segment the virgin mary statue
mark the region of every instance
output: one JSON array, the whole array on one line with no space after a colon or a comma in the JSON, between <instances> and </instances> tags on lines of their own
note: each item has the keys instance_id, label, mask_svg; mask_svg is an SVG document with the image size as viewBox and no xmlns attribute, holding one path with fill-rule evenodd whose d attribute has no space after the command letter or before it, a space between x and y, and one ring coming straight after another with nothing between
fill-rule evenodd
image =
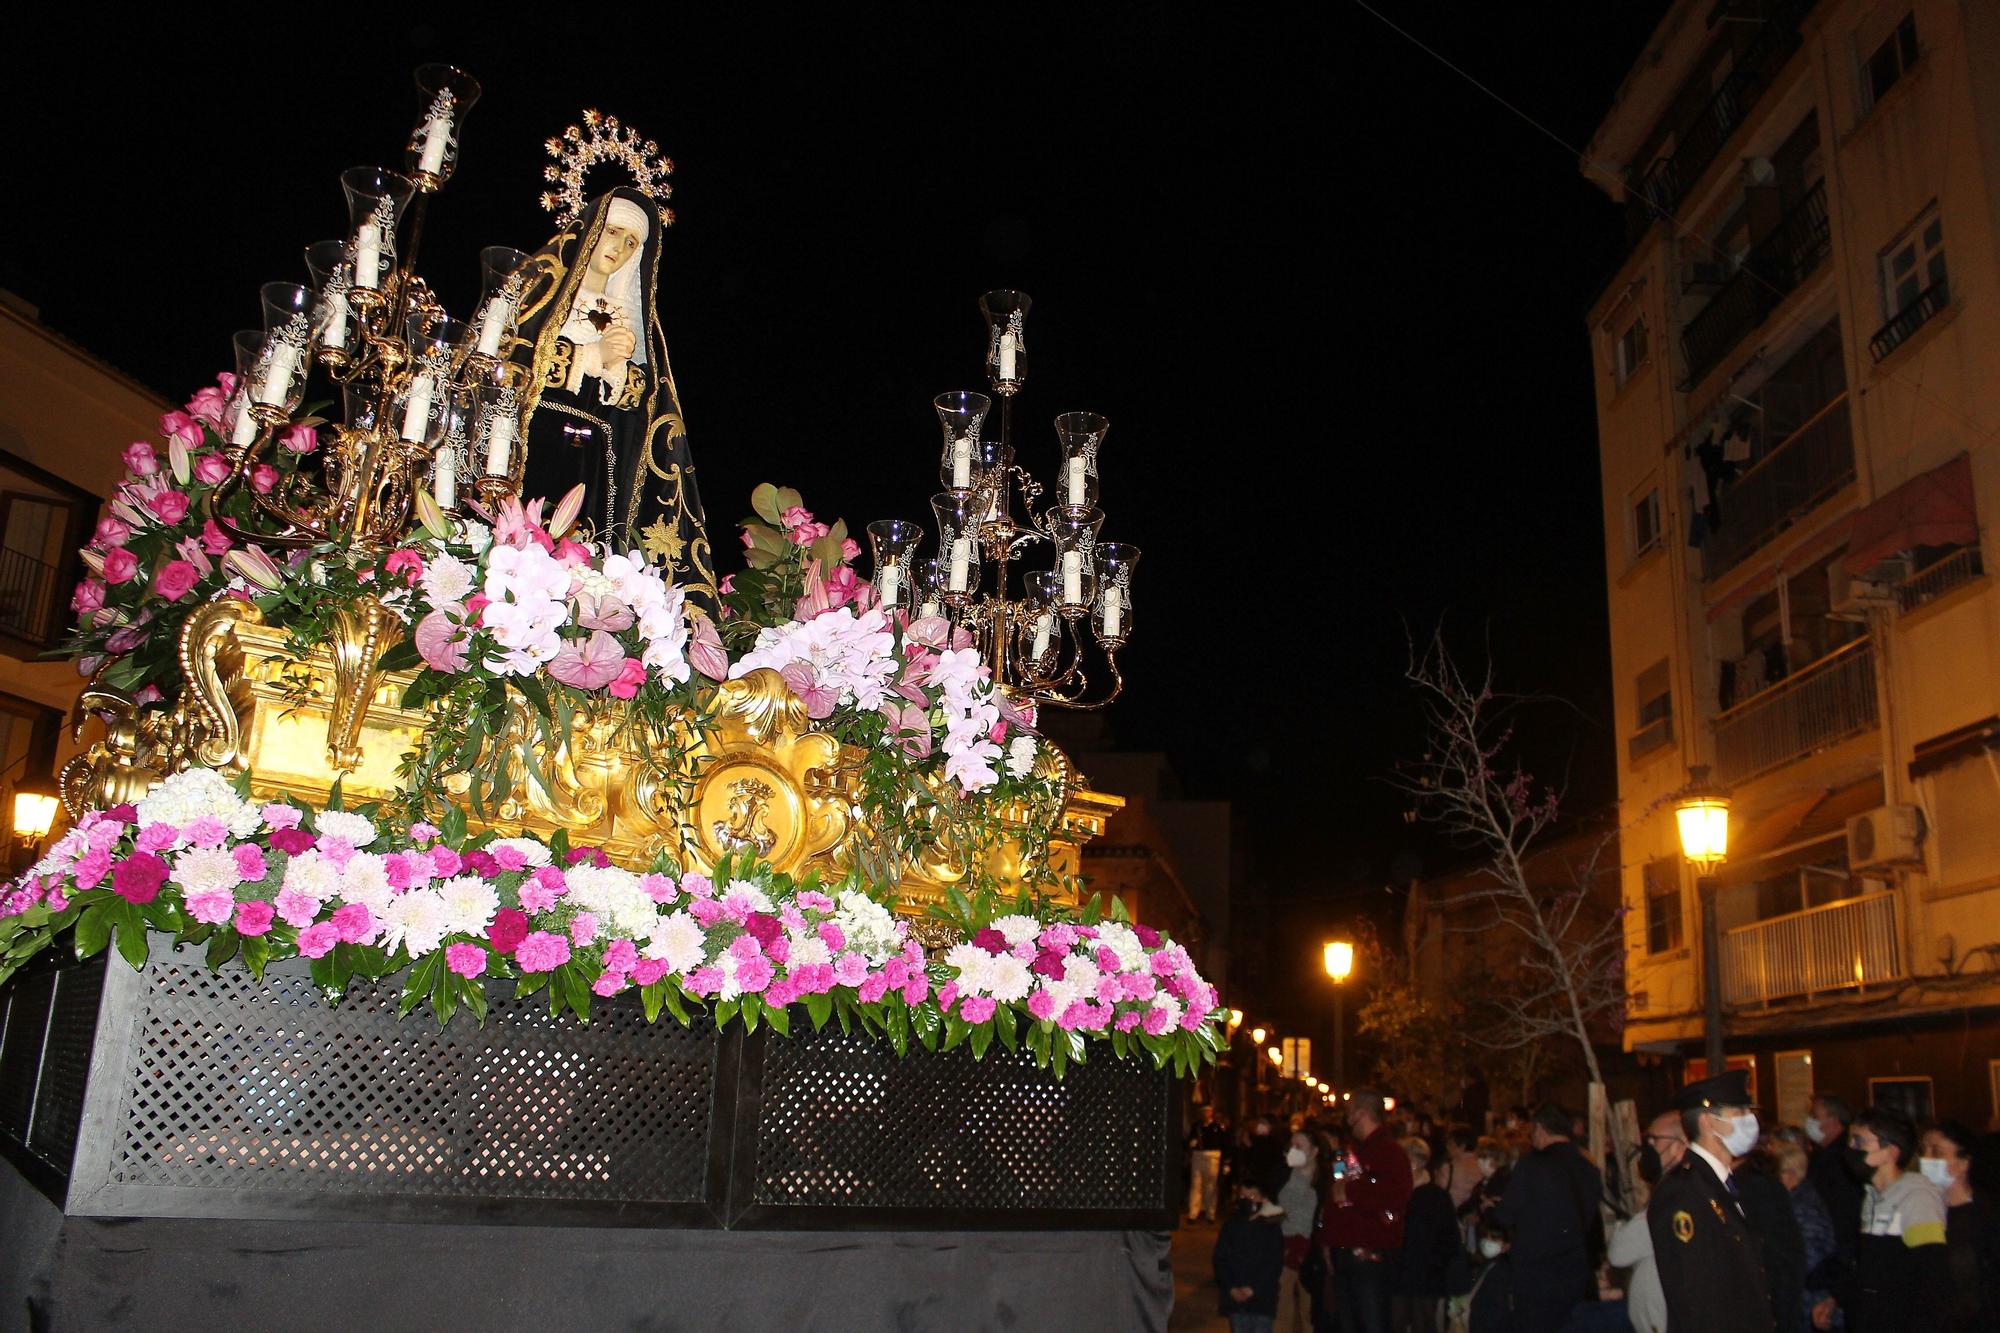
<instances>
[{"instance_id":1,"label":"virgin mary statue","mask_svg":"<svg viewBox=\"0 0 2000 1333\"><path fill-rule=\"evenodd\" d=\"M713 557L656 303L660 223L650 201L636 190L621 188L598 198L529 262L521 300L520 354L532 359L522 418L526 447L522 495L556 500L580 482L586 488L584 512L600 538L636 546L667 565L691 603L713 614L717 604Z\"/></svg>"}]
</instances>

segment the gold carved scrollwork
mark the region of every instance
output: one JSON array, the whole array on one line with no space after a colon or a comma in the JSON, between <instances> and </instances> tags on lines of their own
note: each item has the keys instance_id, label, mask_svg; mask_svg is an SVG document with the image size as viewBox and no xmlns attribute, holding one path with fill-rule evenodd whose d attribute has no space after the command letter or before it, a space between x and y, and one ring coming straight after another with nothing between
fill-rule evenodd
<instances>
[{"instance_id":1,"label":"gold carved scrollwork","mask_svg":"<svg viewBox=\"0 0 2000 1333\"><path fill-rule=\"evenodd\" d=\"M327 759L332 768L343 773L361 766L361 735L370 705L383 677L377 665L383 652L403 637L402 620L371 596L335 614L331 644L333 684L327 739Z\"/></svg>"},{"instance_id":2,"label":"gold carved scrollwork","mask_svg":"<svg viewBox=\"0 0 2000 1333\"><path fill-rule=\"evenodd\" d=\"M691 859L705 867L745 846L755 847L760 857L781 872L798 874L814 867L837 870L840 847L850 831L853 799L848 791L826 780L824 775L842 772L840 743L812 729L805 708L775 671L759 670L719 686L713 721L703 737L702 757L682 814L682 839Z\"/></svg>"}]
</instances>

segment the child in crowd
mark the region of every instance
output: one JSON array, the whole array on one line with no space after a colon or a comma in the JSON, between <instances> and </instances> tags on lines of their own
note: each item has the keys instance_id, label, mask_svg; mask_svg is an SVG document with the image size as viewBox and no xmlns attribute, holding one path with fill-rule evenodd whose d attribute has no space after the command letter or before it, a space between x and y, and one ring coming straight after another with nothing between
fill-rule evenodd
<instances>
[{"instance_id":1,"label":"child in crowd","mask_svg":"<svg viewBox=\"0 0 2000 1333\"><path fill-rule=\"evenodd\" d=\"M1279 1286L1284 1267L1285 1247L1280 1225L1285 1210L1267 1198L1260 1181L1243 1180L1235 1209L1220 1229L1213 1256L1216 1279L1221 1290L1220 1313L1229 1318L1231 1333L1272 1333L1278 1308Z\"/></svg>"}]
</instances>

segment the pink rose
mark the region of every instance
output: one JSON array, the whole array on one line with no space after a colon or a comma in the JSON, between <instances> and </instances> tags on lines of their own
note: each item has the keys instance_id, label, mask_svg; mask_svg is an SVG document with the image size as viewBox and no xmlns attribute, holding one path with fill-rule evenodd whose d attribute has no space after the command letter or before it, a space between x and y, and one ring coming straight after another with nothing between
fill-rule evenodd
<instances>
[{"instance_id":1,"label":"pink rose","mask_svg":"<svg viewBox=\"0 0 2000 1333\"><path fill-rule=\"evenodd\" d=\"M143 442L134 442L125 448L122 455L128 471L135 476L148 476L157 472L159 467L157 454L150 444ZM162 429L167 429L167 419L183 414L170 413L162 419ZM168 434L178 433L168 428Z\"/></svg>"},{"instance_id":2,"label":"pink rose","mask_svg":"<svg viewBox=\"0 0 2000 1333\"><path fill-rule=\"evenodd\" d=\"M274 489L280 475L275 468L268 465L260 464L253 468L250 475L251 486L260 494L268 494Z\"/></svg>"},{"instance_id":3,"label":"pink rose","mask_svg":"<svg viewBox=\"0 0 2000 1333\"><path fill-rule=\"evenodd\" d=\"M76 586L71 599L72 609L80 614L86 614L102 608L105 603L106 587L104 583L92 578L87 578Z\"/></svg>"},{"instance_id":4,"label":"pink rose","mask_svg":"<svg viewBox=\"0 0 2000 1333\"><path fill-rule=\"evenodd\" d=\"M91 541L92 545L106 549L124 546L132 534L131 526L114 517L106 516L98 521Z\"/></svg>"},{"instance_id":5,"label":"pink rose","mask_svg":"<svg viewBox=\"0 0 2000 1333\"><path fill-rule=\"evenodd\" d=\"M220 556L226 554L232 547L232 541L213 519L205 520L199 539L202 550L210 556Z\"/></svg>"},{"instance_id":6,"label":"pink rose","mask_svg":"<svg viewBox=\"0 0 2000 1333\"><path fill-rule=\"evenodd\" d=\"M162 434L181 441L184 446L191 450L200 447L204 441L204 427L188 413L171 411L162 416L159 423ZM144 446L136 445L127 449L126 462L135 475L145 475L157 468L157 460L152 461L154 466L142 469L133 465L133 451ZM151 450L147 446L147 455L151 457Z\"/></svg>"},{"instance_id":7,"label":"pink rose","mask_svg":"<svg viewBox=\"0 0 2000 1333\"><path fill-rule=\"evenodd\" d=\"M278 442L284 448L294 453L302 455L314 452L318 446L316 430L312 425L295 424L287 427L278 434Z\"/></svg>"},{"instance_id":8,"label":"pink rose","mask_svg":"<svg viewBox=\"0 0 2000 1333\"><path fill-rule=\"evenodd\" d=\"M636 658L628 658L620 675L607 686L607 692L614 698L629 700L635 698L646 678L646 672L643 662Z\"/></svg>"},{"instance_id":9,"label":"pink rose","mask_svg":"<svg viewBox=\"0 0 2000 1333\"><path fill-rule=\"evenodd\" d=\"M801 506L794 506L781 511L780 523L789 532L802 528L810 528L814 523L814 516Z\"/></svg>"},{"instance_id":10,"label":"pink rose","mask_svg":"<svg viewBox=\"0 0 2000 1333\"><path fill-rule=\"evenodd\" d=\"M185 560L175 560L169 562L160 569L154 580L154 590L169 601L178 601L192 590L198 580L198 574L193 565Z\"/></svg>"},{"instance_id":11,"label":"pink rose","mask_svg":"<svg viewBox=\"0 0 2000 1333\"><path fill-rule=\"evenodd\" d=\"M271 903L263 901L249 901L236 904L235 927L240 935L255 937L267 934L271 927L274 913Z\"/></svg>"},{"instance_id":12,"label":"pink rose","mask_svg":"<svg viewBox=\"0 0 2000 1333\"><path fill-rule=\"evenodd\" d=\"M190 503L187 493L171 489L160 491L149 497L146 503L147 507L163 525L172 526L179 524L187 515Z\"/></svg>"},{"instance_id":13,"label":"pink rose","mask_svg":"<svg viewBox=\"0 0 2000 1333\"><path fill-rule=\"evenodd\" d=\"M851 538L843 538L841 544L841 561L846 562L851 562L859 557L860 549L857 543Z\"/></svg>"},{"instance_id":14,"label":"pink rose","mask_svg":"<svg viewBox=\"0 0 2000 1333\"><path fill-rule=\"evenodd\" d=\"M192 474L196 480L208 485L217 485L226 478L230 469L229 463L218 453L205 453L194 461Z\"/></svg>"},{"instance_id":15,"label":"pink rose","mask_svg":"<svg viewBox=\"0 0 2000 1333\"><path fill-rule=\"evenodd\" d=\"M453 974L468 978L476 978L484 973L488 964L488 953L486 949L476 944L460 942L448 945L446 949L446 965Z\"/></svg>"},{"instance_id":16,"label":"pink rose","mask_svg":"<svg viewBox=\"0 0 2000 1333\"><path fill-rule=\"evenodd\" d=\"M218 386L209 386L197 391L185 406L187 415L220 429L229 399L229 393Z\"/></svg>"},{"instance_id":17,"label":"pink rose","mask_svg":"<svg viewBox=\"0 0 2000 1333\"><path fill-rule=\"evenodd\" d=\"M798 527L790 529L787 534L794 545L801 546L810 546L817 538L816 529L819 525L809 522Z\"/></svg>"}]
</instances>

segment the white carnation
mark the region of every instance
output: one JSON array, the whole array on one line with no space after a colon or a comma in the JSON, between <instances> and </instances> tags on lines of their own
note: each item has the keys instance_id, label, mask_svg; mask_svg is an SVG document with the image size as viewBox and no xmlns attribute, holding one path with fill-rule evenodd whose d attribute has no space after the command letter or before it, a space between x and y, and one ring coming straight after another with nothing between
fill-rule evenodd
<instances>
[{"instance_id":1,"label":"white carnation","mask_svg":"<svg viewBox=\"0 0 2000 1333\"><path fill-rule=\"evenodd\" d=\"M1098 927L1097 945L1111 948L1119 960L1121 972L1139 972L1147 970L1147 957L1145 948L1136 935L1127 925L1114 922L1103 922Z\"/></svg>"},{"instance_id":2,"label":"white carnation","mask_svg":"<svg viewBox=\"0 0 2000 1333\"><path fill-rule=\"evenodd\" d=\"M1042 926L1034 917L1014 913L994 920L991 925L1001 932L1010 947L1034 940L1041 934Z\"/></svg>"},{"instance_id":3,"label":"white carnation","mask_svg":"<svg viewBox=\"0 0 2000 1333\"><path fill-rule=\"evenodd\" d=\"M394 893L388 881L383 857L376 853L356 852L340 870L340 897L348 903L358 903L367 907L372 917L381 918Z\"/></svg>"},{"instance_id":4,"label":"white carnation","mask_svg":"<svg viewBox=\"0 0 2000 1333\"><path fill-rule=\"evenodd\" d=\"M384 915L384 946L392 951L401 944L414 959L436 951L452 925L445 903L437 890L415 889L394 898L388 905Z\"/></svg>"},{"instance_id":5,"label":"white carnation","mask_svg":"<svg viewBox=\"0 0 2000 1333\"><path fill-rule=\"evenodd\" d=\"M357 849L365 847L374 841L378 832L374 824L365 817L342 811L326 811L316 815L315 828L320 835L344 840Z\"/></svg>"},{"instance_id":6,"label":"white carnation","mask_svg":"<svg viewBox=\"0 0 2000 1333\"><path fill-rule=\"evenodd\" d=\"M700 924L688 912L680 911L659 917L651 932L649 942L643 952L647 959L666 962L674 973L685 974L701 966L705 960L706 936Z\"/></svg>"},{"instance_id":7,"label":"white carnation","mask_svg":"<svg viewBox=\"0 0 2000 1333\"><path fill-rule=\"evenodd\" d=\"M580 863L566 870L567 902L598 917L600 927L615 935L641 939L651 928L657 913L656 905L639 885L638 877L623 869Z\"/></svg>"},{"instance_id":8,"label":"white carnation","mask_svg":"<svg viewBox=\"0 0 2000 1333\"><path fill-rule=\"evenodd\" d=\"M290 858L285 870L283 888L297 892L323 902L339 894L341 887L340 873L333 863L315 849L310 849Z\"/></svg>"},{"instance_id":9,"label":"white carnation","mask_svg":"<svg viewBox=\"0 0 2000 1333\"><path fill-rule=\"evenodd\" d=\"M831 951L823 940L816 935L794 933L790 937L790 945L786 965L795 972L800 967L831 964L832 958Z\"/></svg>"},{"instance_id":10,"label":"white carnation","mask_svg":"<svg viewBox=\"0 0 2000 1333\"><path fill-rule=\"evenodd\" d=\"M1009 776L1018 779L1027 777L1033 770L1037 755L1037 743L1034 737L1021 734L1008 743L1006 754L1005 767Z\"/></svg>"}]
</instances>

